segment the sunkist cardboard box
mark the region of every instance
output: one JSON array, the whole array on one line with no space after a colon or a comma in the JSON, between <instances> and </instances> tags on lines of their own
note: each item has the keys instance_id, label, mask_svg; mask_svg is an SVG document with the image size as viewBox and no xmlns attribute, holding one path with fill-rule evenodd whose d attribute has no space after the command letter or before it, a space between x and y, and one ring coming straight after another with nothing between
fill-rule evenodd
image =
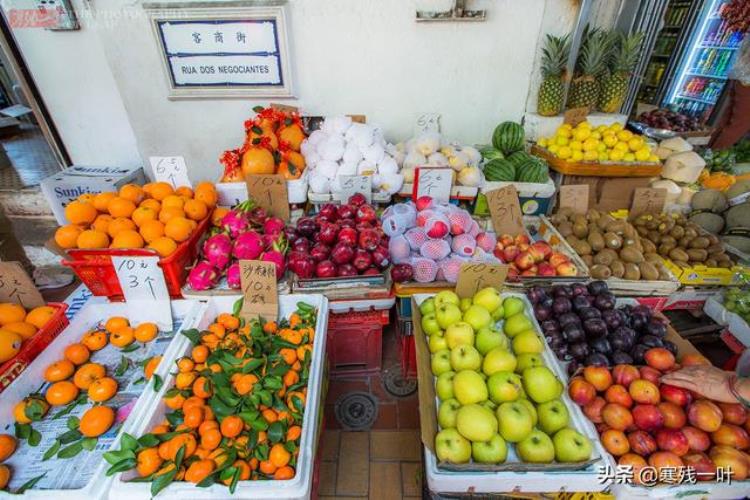
<instances>
[{"instance_id":1,"label":"sunkist cardboard box","mask_svg":"<svg viewBox=\"0 0 750 500\"><path fill-rule=\"evenodd\" d=\"M106 191L116 191L123 185L130 183L144 184L146 181L142 167L82 166L74 165L41 181L41 189L47 200L58 223L62 225L68 223L64 213L65 206L71 201L86 193L98 193Z\"/></svg>"},{"instance_id":2,"label":"sunkist cardboard box","mask_svg":"<svg viewBox=\"0 0 750 500\"><path fill-rule=\"evenodd\" d=\"M647 177L619 178L579 176L573 176L565 175L562 179L562 185L570 185L585 184L589 185L589 200L588 207L603 211L614 211L630 207L633 201L633 195L636 188L648 187L651 179Z\"/></svg>"}]
</instances>

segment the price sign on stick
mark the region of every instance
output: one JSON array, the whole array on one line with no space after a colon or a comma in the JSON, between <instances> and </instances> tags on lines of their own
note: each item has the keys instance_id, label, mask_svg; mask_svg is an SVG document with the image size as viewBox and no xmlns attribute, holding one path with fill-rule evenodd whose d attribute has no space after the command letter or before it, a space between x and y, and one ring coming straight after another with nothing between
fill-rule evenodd
<instances>
[{"instance_id":1,"label":"price sign on stick","mask_svg":"<svg viewBox=\"0 0 750 500\"><path fill-rule=\"evenodd\" d=\"M19 262L0 262L0 303L5 302L17 303L28 309L44 305L45 301L32 280Z\"/></svg>"},{"instance_id":2,"label":"price sign on stick","mask_svg":"<svg viewBox=\"0 0 750 500\"><path fill-rule=\"evenodd\" d=\"M288 198L286 181L282 175L272 174L255 174L248 175L246 179L248 194L257 204L265 209L270 215L281 218L282 220L287 221L290 215Z\"/></svg>"},{"instance_id":3,"label":"price sign on stick","mask_svg":"<svg viewBox=\"0 0 750 500\"><path fill-rule=\"evenodd\" d=\"M149 157L150 162L154 176L157 181L170 183L174 189L182 186L188 186L193 187L187 173L187 169L185 161L182 156L174 156L172 157Z\"/></svg>"},{"instance_id":4,"label":"price sign on stick","mask_svg":"<svg viewBox=\"0 0 750 500\"><path fill-rule=\"evenodd\" d=\"M635 217L641 214L647 213L658 214L662 212L664 208L666 197L666 190L662 188L644 188L635 188L633 198L633 202L630 209L630 217Z\"/></svg>"},{"instance_id":5,"label":"price sign on stick","mask_svg":"<svg viewBox=\"0 0 750 500\"><path fill-rule=\"evenodd\" d=\"M276 276L276 268L275 263L255 260L240 260L241 285L244 297L243 304L240 314L246 320L260 316L268 320L276 320L278 315L278 294Z\"/></svg>"},{"instance_id":6,"label":"price sign on stick","mask_svg":"<svg viewBox=\"0 0 750 500\"><path fill-rule=\"evenodd\" d=\"M436 203L448 203L450 199L453 171L449 168L433 168L419 167L415 169L415 176L413 192L413 199L414 201L423 196L431 196Z\"/></svg>"},{"instance_id":7,"label":"price sign on stick","mask_svg":"<svg viewBox=\"0 0 750 500\"><path fill-rule=\"evenodd\" d=\"M578 108L573 108L565 111L564 116L564 123L569 124L574 127L580 123L586 120L589 111L589 107L580 107Z\"/></svg>"},{"instance_id":8,"label":"price sign on stick","mask_svg":"<svg viewBox=\"0 0 750 500\"><path fill-rule=\"evenodd\" d=\"M567 207L572 209L575 214L584 214L588 211L589 195L589 185L585 184L580 185L564 185L560 186L560 200L559 205L561 209Z\"/></svg>"},{"instance_id":9,"label":"price sign on stick","mask_svg":"<svg viewBox=\"0 0 750 500\"><path fill-rule=\"evenodd\" d=\"M343 175L338 178L340 178L340 182L341 190L335 193L336 198L343 203L346 203L353 194L360 193L364 195L368 203L371 203L372 197L372 175Z\"/></svg>"},{"instance_id":10,"label":"price sign on stick","mask_svg":"<svg viewBox=\"0 0 750 500\"><path fill-rule=\"evenodd\" d=\"M478 291L487 287L502 289L504 285L508 270L508 266L503 264L466 263L461 266L456 286L456 294L462 298L470 298Z\"/></svg>"},{"instance_id":11,"label":"price sign on stick","mask_svg":"<svg viewBox=\"0 0 750 500\"><path fill-rule=\"evenodd\" d=\"M129 317L137 323L142 322L155 322L161 330L169 331L173 328L170 298L162 270L158 265L159 257L153 256L112 256L112 262L115 270L128 307Z\"/></svg>"},{"instance_id":12,"label":"price sign on stick","mask_svg":"<svg viewBox=\"0 0 750 500\"><path fill-rule=\"evenodd\" d=\"M499 235L508 234L515 236L519 234L525 234L521 209L516 188L511 185L491 191L486 194L489 209L495 232Z\"/></svg>"}]
</instances>

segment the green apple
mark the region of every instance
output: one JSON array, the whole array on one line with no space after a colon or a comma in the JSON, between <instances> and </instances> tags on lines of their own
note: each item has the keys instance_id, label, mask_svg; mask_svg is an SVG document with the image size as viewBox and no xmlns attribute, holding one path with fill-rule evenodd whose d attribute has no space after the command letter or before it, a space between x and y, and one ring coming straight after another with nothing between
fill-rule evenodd
<instances>
[{"instance_id":1,"label":"green apple","mask_svg":"<svg viewBox=\"0 0 750 500\"><path fill-rule=\"evenodd\" d=\"M472 304L472 302L471 298L461 298L460 300L459 307L462 312L464 312L469 309L469 308Z\"/></svg>"},{"instance_id":2,"label":"green apple","mask_svg":"<svg viewBox=\"0 0 750 500\"><path fill-rule=\"evenodd\" d=\"M538 429L534 429L526 438L516 444L516 451L519 457L523 462L532 463L551 463L555 458L555 448L552 441L548 435Z\"/></svg>"},{"instance_id":3,"label":"green apple","mask_svg":"<svg viewBox=\"0 0 750 500\"><path fill-rule=\"evenodd\" d=\"M524 331L532 329L533 325L529 318L525 314L521 313L513 316L506 316L503 325L503 330L505 334L512 338Z\"/></svg>"},{"instance_id":4,"label":"green apple","mask_svg":"<svg viewBox=\"0 0 750 500\"><path fill-rule=\"evenodd\" d=\"M492 319L496 322L504 318L505 316L504 309L501 304L501 306L496 309L491 313Z\"/></svg>"},{"instance_id":5,"label":"green apple","mask_svg":"<svg viewBox=\"0 0 750 500\"><path fill-rule=\"evenodd\" d=\"M552 435L561 429L567 426L569 422L569 413L561 399L555 399L541 404L537 407L539 423L539 428L548 435Z\"/></svg>"},{"instance_id":6,"label":"green apple","mask_svg":"<svg viewBox=\"0 0 750 500\"><path fill-rule=\"evenodd\" d=\"M488 441L498 430L498 422L492 410L478 404L470 404L461 407L457 412L456 423L456 428L460 434L471 441Z\"/></svg>"},{"instance_id":7,"label":"green apple","mask_svg":"<svg viewBox=\"0 0 750 500\"><path fill-rule=\"evenodd\" d=\"M540 404L560 397L563 387L561 383L548 367L544 366L526 368L522 374L524 390L531 400L538 404Z\"/></svg>"},{"instance_id":8,"label":"green apple","mask_svg":"<svg viewBox=\"0 0 750 500\"><path fill-rule=\"evenodd\" d=\"M438 334L442 331L436 317L435 313L427 313L422 316L421 322L421 326L426 335L430 336Z\"/></svg>"},{"instance_id":9,"label":"green apple","mask_svg":"<svg viewBox=\"0 0 750 500\"><path fill-rule=\"evenodd\" d=\"M475 334L473 328L467 323L460 321L447 327L444 335L450 349L452 349L460 345L474 345Z\"/></svg>"},{"instance_id":10,"label":"green apple","mask_svg":"<svg viewBox=\"0 0 750 500\"><path fill-rule=\"evenodd\" d=\"M473 345L459 345L451 350L451 365L454 371L471 370L479 370L482 364L482 356Z\"/></svg>"},{"instance_id":11,"label":"green apple","mask_svg":"<svg viewBox=\"0 0 750 500\"><path fill-rule=\"evenodd\" d=\"M507 445L506 443L499 434L495 434L488 441L482 442L472 442L472 457L475 462L485 464L496 464L505 462L507 455Z\"/></svg>"},{"instance_id":12,"label":"green apple","mask_svg":"<svg viewBox=\"0 0 750 500\"><path fill-rule=\"evenodd\" d=\"M514 372L517 362L516 358L513 353L501 347L496 347L488 352L484 358L482 365L482 370L488 377L497 372L504 371Z\"/></svg>"},{"instance_id":13,"label":"green apple","mask_svg":"<svg viewBox=\"0 0 750 500\"><path fill-rule=\"evenodd\" d=\"M517 402L525 406L529 412L532 418L532 427L536 427L538 420L538 413L536 408L534 404L525 397L522 389L522 393Z\"/></svg>"},{"instance_id":14,"label":"green apple","mask_svg":"<svg viewBox=\"0 0 750 500\"><path fill-rule=\"evenodd\" d=\"M589 439L573 429L565 428L558 431L553 438L556 459L560 462L579 462L588 460L592 452L592 445Z\"/></svg>"},{"instance_id":15,"label":"green apple","mask_svg":"<svg viewBox=\"0 0 750 500\"><path fill-rule=\"evenodd\" d=\"M465 370L457 373L453 379L453 391L456 399L463 405L478 403L488 399L488 393L486 383L479 374L472 370Z\"/></svg>"},{"instance_id":16,"label":"green apple","mask_svg":"<svg viewBox=\"0 0 750 500\"><path fill-rule=\"evenodd\" d=\"M476 334L475 341L475 346L480 353L480 354L485 355L491 350L497 347L501 347L507 350L509 346L509 340L503 333L490 327L481 328Z\"/></svg>"},{"instance_id":17,"label":"green apple","mask_svg":"<svg viewBox=\"0 0 750 500\"><path fill-rule=\"evenodd\" d=\"M432 354L431 361L431 368L432 372L436 377L446 372L451 371L450 358L450 351L446 349Z\"/></svg>"},{"instance_id":18,"label":"green apple","mask_svg":"<svg viewBox=\"0 0 750 500\"><path fill-rule=\"evenodd\" d=\"M450 304L458 306L460 304L460 300L457 294L450 290L446 290L440 292L435 295L434 300L435 306L438 307L445 304Z\"/></svg>"},{"instance_id":19,"label":"green apple","mask_svg":"<svg viewBox=\"0 0 750 500\"><path fill-rule=\"evenodd\" d=\"M477 331L492 324L492 318L489 312L484 307L477 305L472 305L463 313L463 321L471 325L474 330Z\"/></svg>"},{"instance_id":20,"label":"green apple","mask_svg":"<svg viewBox=\"0 0 750 500\"><path fill-rule=\"evenodd\" d=\"M496 415L499 425L499 431L501 436L508 442L516 443L526 438L532 432L533 428L532 416L526 406L517 402L504 402L496 409Z\"/></svg>"},{"instance_id":21,"label":"green apple","mask_svg":"<svg viewBox=\"0 0 750 500\"><path fill-rule=\"evenodd\" d=\"M502 298L498 289L491 287L487 287L476 292L472 299L473 303L481 306L491 313L492 313L502 305Z\"/></svg>"},{"instance_id":22,"label":"green apple","mask_svg":"<svg viewBox=\"0 0 750 500\"><path fill-rule=\"evenodd\" d=\"M534 330L527 330L516 335L512 340L512 348L514 353L518 355L523 354L538 354L542 352L544 348L544 344L539 336Z\"/></svg>"},{"instance_id":23,"label":"green apple","mask_svg":"<svg viewBox=\"0 0 750 500\"><path fill-rule=\"evenodd\" d=\"M437 377L436 386L436 394L440 400L445 401L454 397L453 392L453 379L455 376L455 371L449 371L442 373Z\"/></svg>"},{"instance_id":24,"label":"green apple","mask_svg":"<svg viewBox=\"0 0 750 500\"><path fill-rule=\"evenodd\" d=\"M492 401L488 399L480 403L479 404L492 411L493 411L493 415L497 407L497 404L496 404Z\"/></svg>"},{"instance_id":25,"label":"green apple","mask_svg":"<svg viewBox=\"0 0 750 500\"><path fill-rule=\"evenodd\" d=\"M521 392L522 382L520 376L509 371L498 371L490 376L487 381L488 391L490 400L498 404L511 401L516 401L519 397Z\"/></svg>"},{"instance_id":26,"label":"green apple","mask_svg":"<svg viewBox=\"0 0 750 500\"><path fill-rule=\"evenodd\" d=\"M450 326L460 321L462 314L458 306L453 304L444 304L437 306L435 314L438 324L441 329L446 329Z\"/></svg>"},{"instance_id":27,"label":"green apple","mask_svg":"<svg viewBox=\"0 0 750 500\"><path fill-rule=\"evenodd\" d=\"M428 346L430 352L434 354L439 351L448 349L448 344L444 334L441 329L438 333L434 334L429 337Z\"/></svg>"},{"instance_id":28,"label":"green apple","mask_svg":"<svg viewBox=\"0 0 750 500\"><path fill-rule=\"evenodd\" d=\"M422 315L435 312L435 301L433 297L430 297L422 302L419 306L419 309Z\"/></svg>"},{"instance_id":29,"label":"green apple","mask_svg":"<svg viewBox=\"0 0 750 500\"><path fill-rule=\"evenodd\" d=\"M467 439L460 435L456 429L452 428L442 430L436 434L435 441L435 451L439 462L447 462L459 464L468 462L471 458L471 444Z\"/></svg>"},{"instance_id":30,"label":"green apple","mask_svg":"<svg viewBox=\"0 0 750 500\"><path fill-rule=\"evenodd\" d=\"M502 304L504 311L505 317L510 317L518 314L524 311L525 306L524 302L521 298L515 297L508 297L503 300Z\"/></svg>"},{"instance_id":31,"label":"green apple","mask_svg":"<svg viewBox=\"0 0 750 500\"><path fill-rule=\"evenodd\" d=\"M545 363L543 359L540 354L532 353L524 353L516 356L517 360L517 365L515 370L517 373L521 373L527 368L539 366L545 366Z\"/></svg>"},{"instance_id":32,"label":"green apple","mask_svg":"<svg viewBox=\"0 0 750 500\"><path fill-rule=\"evenodd\" d=\"M456 428L456 419L457 413L461 406L459 402L455 399L448 399L441 403L438 410L438 423L442 429L452 428Z\"/></svg>"}]
</instances>

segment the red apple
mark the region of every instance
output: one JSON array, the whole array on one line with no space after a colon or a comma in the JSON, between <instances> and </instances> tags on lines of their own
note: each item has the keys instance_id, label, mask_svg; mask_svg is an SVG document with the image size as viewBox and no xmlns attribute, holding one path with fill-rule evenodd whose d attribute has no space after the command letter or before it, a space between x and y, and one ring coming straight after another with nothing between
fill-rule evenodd
<instances>
[{"instance_id":1,"label":"red apple","mask_svg":"<svg viewBox=\"0 0 750 500\"><path fill-rule=\"evenodd\" d=\"M719 429L723 420L723 416L720 408L714 403L705 399L701 399L694 402L689 406L687 411L688 419L693 426L706 432L713 432Z\"/></svg>"},{"instance_id":2,"label":"red apple","mask_svg":"<svg viewBox=\"0 0 750 500\"><path fill-rule=\"evenodd\" d=\"M514 240L517 245L522 244L530 244L530 239L528 235L524 234L519 234L517 235L516 235Z\"/></svg>"},{"instance_id":3,"label":"red apple","mask_svg":"<svg viewBox=\"0 0 750 500\"><path fill-rule=\"evenodd\" d=\"M689 450L689 444L686 437L681 430L664 428L656 431L656 438L657 446L662 450L672 452L679 456L687 454Z\"/></svg>"},{"instance_id":4,"label":"red apple","mask_svg":"<svg viewBox=\"0 0 750 500\"><path fill-rule=\"evenodd\" d=\"M610 429L610 427L604 423L603 422L601 423L594 424L596 429L598 434L600 435Z\"/></svg>"},{"instance_id":5,"label":"red apple","mask_svg":"<svg viewBox=\"0 0 750 500\"><path fill-rule=\"evenodd\" d=\"M529 252L534 256L536 263L541 262L545 260L549 257L552 252L552 249L549 244L545 241L537 241L530 245Z\"/></svg>"},{"instance_id":6,"label":"red apple","mask_svg":"<svg viewBox=\"0 0 750 500\"><path fill-rule=\"evenodd\" d=\"M661 469L669 469L676 470L684 465L682 459L674 453L667 451L657 451L650 455L648 459L649 465L656 468L660 478L662 476Z\"/></svg>"},{"instance_id":7,"label":"red apple","mask_svg":"<svg viewBox=\"0 0 750 500\"><path fill-rule=\"evenodd\" d=\"M518 247L521 252L527 252L530 247L530 245L526 243L517 244Z\"/></svg>"},{"instance_id":8,"label":"red apple","mask_svg":"<svg viewBox=\"0 0 750 500\"><path fill-rule=\"evenodd\" d=\"M503 234L498 240L503 246L504 247L515 244L514 238L512 235L508 234Z\"/></svg>"},{"instance_id":9,"label":"red apple","mask_svg":"<svg viewBox=\"0 0 750 500\"><path fill-rule=\"evenodd\" d=\"M637 428L642 430L651 432L661 428L664 424L665 418L657 406L649 404L637 404L632 410L634 423Z\"/></svg>"},{"instance_id":10,"label":"red apple","mask_svg":"<svg viewBox=\"0 0 750 500\"><path fill-rule=\"evenodd\" d=\"M691 353L683 355L680 361L682 366L703 365L711 366L711 362L702 355L698 353Z\"/></svg>"},{"instance_id":11,"label":"red apple","mask_svg":"<svg viewBox=\"0 0 750 500\"><path fill-rule=\"evenodd\" d=\"M692 467L696 473L696 479L700 481L706 481L713 480L716 472L716 466L712 460L704 453L698 452L692 452L683 456L682 459L686 467Z\"/></svg>"},{"instance_id":12,"label":"red apple","mask_svg":"<svg viewBox=\"0 0 750 500\"><path fill-rule=\"evenodd\" d=\"M512 265L508 268L508 272L507 276L510 278L514 278L519 276L519 273L517 268L513 265Z\"/></svg>"},{"instance_id":13,"label":"red apple","mask_svg":"<svg viewBox=\"0 0 750 500\"><path fill-rule=\"evenodd\" d=\"M729 446L721 445L716 445L709 451L709 456L715 464L717 468L731 469L732 473L732 481L740 481L747 478L750 465L747 456L740 451Z\"/></svg>"},{"instance_id":14,"label":"red apple","mask_svg":"<svg viewBox=\"0 0 750 500\"><path fill-rule=\"evenodd\" d=\"M633 452L642 456L647 456L656 451L657 449L657 444L655 439L647 432L643 430L637 430L628 434L628 441Z\"/></svg>"},{"instance_id":15,"label":"red apple","mask_svg":"<svg viewBox=\"0 0 750 500\"><path fill-rule=\"evenodd\" d=\"M533 267L535 262L532 255L527 251L525 251L518 254L515 259L514 262L519 269L523 271Z\"/></svg>"},{"instance_id":16,"label":"red apple","mask_svg":"<svg viewBox=\"0 0 750 500\"><path fill-rule=\"evenodd\" d=\"M517 246L511 245L504 248L502 252L502 260L506 262L513 262L519 254L520 252Z\"/></svg>"},{"instance_id":17,"label":"red apple","mask_svg":"<svg viewBox=\"0 0 750 500\"><path fill-rule=\"evenodd\" d=\"M646 361L647 365L661 371L666 371L672 368L675 364L676 360L673 354L665 348L659 347L648 349L644 355L644 360Z\"/></svg>"},{"instance_id":18,"label":"red apple","mask_svg":"<svg viewBox=\"0 0 750 500\"><path fill-rule=\"evenodd\" d=\"M540 262L538 265L538 276L556 276L557 274L556 269L547 262Z\"/></svg>"},{"instance_id":19,"label":"red apple","mask_svg":"<svg viewBox=\"0 0 750 500\"><path fill-rule=\"evenodd\" d=\"M740 403L718 403L723 415L723 422L736 425L743 425L747 420L747 411Z\"/></svg>"},{"instance_id":20,"label":"red apple","mask_svg":"<svg viewBox=\"0 0 750 500\"><path fill-rule=\"evenodd\" d=\"M633 403L632 398L627 390L624 386L617 384L611 386L606 390L604 398L607 402L620 404L628 408L632 407Z\"/></svg>"},{"instance_id":21,"label":"red apple","mask_svg":"<svg viewBox=\"0 0 750 500\"><path fill-rule=\"evenodd\" d=\"M608 367L602 366L587 366L584 368L583 375L584 379L592 385L599 392L607 390L612 384L612 376Z\"/></svg>"},{"instance_id":22,"label":"red apple","mask_svg":"<svg viewBox=\"0 0 750 500\"><path fill-rule=\"evenodd\" d=\"M629 410L623 406L615 403L608 403L602 410L602 418L604 423L613 429L623 431L629 428L633 423L633 416Z\"/></svg>"},{"instance_id":23,"label":"red apple","mask_svg":"<svg viewBox=\"0 0 750 500\"><path fill-rule=\"evenodd\" d=\"M577 269L572 263L564 263L559 265L555 268L557 275L562 276L575 276L579 273Z\"/></svg>"},{"instance_id":24,"label":"red apple","mask_svg":"<svg viewBox=\"0 0 750 500\"><path fill-rule=\"evenodd\" d=\"M664 426L673 429L681 429L687 424L687 417L682 407L674 403L663 401L658 404L657 407L664 416Z\"/></svg>"},{"instance_id":25,"label":"red apple","mask_svg":"<svg viewBox=\"0 0 750 500\"><path fill-rule=\"evenodd\" d=\"M596 397L596 389L591 384L581 377L575 377L570 381L569 388L569 395L571 399L581 406L585 405L593 401Z\"/></svg>"},{"instance_id":26,"label":"red apple","mask_svg":"<svg viewBox=\"0 0 750 500\"><path fill-rule=\"evenodd\" d=\"M680 406L687 406L692 400L692 396L689 391L685 390L685 389L667 384L662 384L660 387L661 399L674 403Z\"/></svg>"},{"instance_id":27,"label":"red apple","mask_svg":"<svg viewBox=\"0 0 750 500\"><path fill-rule=\"evenodd\" d=\"M612 370L612 372L614 383L628 388L631 382L641 377L639 371L634 365L621 364L615 366Z\"/></svg>"},{"instance_id":28,"label":"red apple","mask_svg":"<svg viewBox=\"0 0 750 500\"><path fill-rule=\"evenodd\" d=\"M590 421L594 423L601 423L603 422L601 414L603 408L607 403L604 398L597 396L594 400L583 406L582 411Z\"/></svg>"},{"instance_id":29,"label":"red apple","mask_svg":"<svg viewBox=\"0 0 750 500\"><path fill-rule=\"evenodd\" d=\"M653 384L659 385L659 380L662 374L657 370L651 367L647 366L643 366L639 368L640 378L644 379L653 383Z\"/></svg>"},{"instance_id":30,"label":"red apple","mask_svg":"<svg viewBox=\"0 0 750 500\"><path fill-rule=\"evenodd\" d=\"M628 388L629 393L635 402L643 404L657 404L660 400L659 390L655 384L645 379L638 379L633 381Z\"/></svg>"},{"instance_id":31,"label":"red apple","mask_svg":"<svg viewBox=\"0 0 750 500\"><path fill-rule=\"evenodd\" d=\"M730 446L740 450L744 450L750 447L750 437L743 427L731 424L723 423L719 428L719 429L710 434L714 444Z\"/></svg>"},{"instance_id":32,"label":"red apple","mask_svg":"<svg viewBox=\"0 0 750 500\"><path fill-rule=\"evenodd\" d=\"M601 434L600 438L605 449L614 456L620 456L630 451L630 445L628 439L622 431L614 429L610 429Z\"/></svg>"},{"instance_id":33,"label":"red apple","mask_svg":"<svg viewBox=\"0 0 750 500\"><path fill-rule=\"evenodd\" d=\"M562 264L568 263L571 260L567 256L561 253L557 252L552 252L548 259L549 264L556 268L557 267Z\"/></svg>"},{"instance_id":34,"label":"red apple","mask_svg":"<svg viewBox=\"0 0 750 500\"><path fill-rule=\"evenodd\" d=\"M637 455L634 453L628 453L618 458L618 465L627 467L628 466L632 468L633 476L633 482L636 484L641 484L641 470L648 465L645 459L641 456Z\"/></svg>"},{"instance_id":35,"label":"red apple","mask_svg":"<svg viewBox=\"0 0 750 500\"><path fill-rule=\"evenodd\" d=\"M537 276L538 274L538 268L535 264L529 268L525 270L520 273L521 276Z\"/></svg>"},{"instance_id":36,"label":"red apple","mask_svg":"<svg viewBox=\"0 0 750 500\"><path fill-rule=\"evenodd\" d=\"M694 451L701 452L708 450L711 445L711 440L709 434L704 431L688 425L682 429L683 434L687 437L690 449Z\"/></svg>"}]
</instances>

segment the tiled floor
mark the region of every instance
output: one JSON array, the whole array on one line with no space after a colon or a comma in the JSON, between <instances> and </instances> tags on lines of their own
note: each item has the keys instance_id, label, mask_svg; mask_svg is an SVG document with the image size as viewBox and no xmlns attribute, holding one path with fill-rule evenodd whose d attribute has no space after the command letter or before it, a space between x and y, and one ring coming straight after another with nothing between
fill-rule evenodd
<instances>
[{"instance_id":1,"label":"tiled floor","mask_svg":"<svg viewBox=\"0 0 750 500\"><path fill-rule=\"evenodd\" d=\"M21 127L21 133L0 139L0 143L12 165L0 165L0 189L6 190L17 189L38 185L42 179L59 171L60 167L44 137L36 126L24 123Z\"/></svg>"}]
</instances>

